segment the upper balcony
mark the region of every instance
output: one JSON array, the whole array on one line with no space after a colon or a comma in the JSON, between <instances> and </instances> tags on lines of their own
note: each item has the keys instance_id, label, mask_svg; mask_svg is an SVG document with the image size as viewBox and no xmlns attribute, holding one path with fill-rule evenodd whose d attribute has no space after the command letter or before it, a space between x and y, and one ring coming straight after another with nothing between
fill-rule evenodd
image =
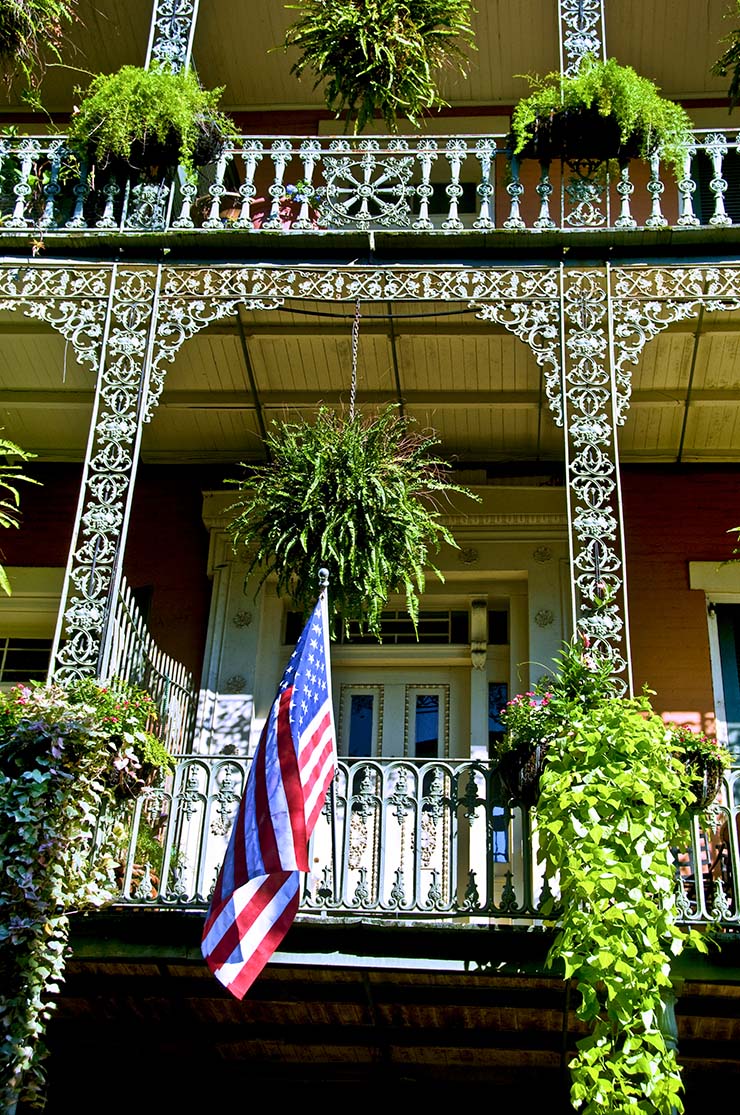
<instances>
[{"instance_id":1,"label":"upper balcony","mask_svg":"<svg viewBox=\"0 0 740 1115\"><path fill-rule=\"evenodd\" d=\"M554 245L587 244L606 237L610 246L626 251L652 244L688 249L697 243L724 245L740 227L740 130L697 129L679 182L656 154L650 161L633 160L627 167L589 162L549 163L511 157L506 135L485 135L352 138L268 136L244 136L189 184L181 172L149 178L121 167L92 171L68 152L64 137L31 136L0 139L0 242L13 251L25 243L34 255L48 245L85 240L101 245L128 241L171 245L205 250L206 245L283 253L287 246L358 244L371 251L383 241L416 251L439 250L443 238L454 238L470 246L540 252Z\"/></svg>"},{"instance_id":2,"label":"upper balcony","mask_svg":"<svg viewBox=\"0 0 740 1115\"><path fill-rule=\"evenodd\" d=\"M230 151L189 185L179 172L143 182L136 173L93 170L67 154L64 133L87 73L114 71L124 64L144 64L153 8L151 0L137 0L122 11L112 0L79 0L79 21L71 27L63 65L48 67L39 93L52 122L23 108L20 88L12 87L4 121L26 134L0 139L0 246L6 251L39 254L95 242L96 250L159 251L165 235L167 252L234 252L284 257L305 252L427 256L463 252L488 258L550 254L578 245L629 255L651 247L680 254L700 244L716 255L740 226L738 132L727 112L727 80L711 73L729 25L719 4L701 20L688 0L659 0L648 23L638 0L604 4L603 40L606 53L655 81L665 96L683 102L697 127L680 179L656 157L621 170L583 161L565 165L511 160L507 140L512 108L527 91L522 75L559 70L559 7L556 0L526 0L512 7L483 0L474 16L475 45L467 77L443 74L439 90L449 106L420 121L421 135L379 136L371 125L361 137L347 137L324 104L323 89L309 73L300 81L290 72L298 52L278 50L294 16L289 7L259 0L237 11L218 0L200 6L192 42L192 62L205 88L222 87L221 104L243 133Z\"/></svg>"}]
</instances>

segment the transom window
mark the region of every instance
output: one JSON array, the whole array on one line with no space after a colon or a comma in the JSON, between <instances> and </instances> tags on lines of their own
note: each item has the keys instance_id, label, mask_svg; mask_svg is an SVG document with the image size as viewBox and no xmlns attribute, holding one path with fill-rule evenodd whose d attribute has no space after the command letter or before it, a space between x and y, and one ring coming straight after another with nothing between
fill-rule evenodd
<instances>
[{"instance_id":1,"label":"transom window","mask_svg":"<svg viewBox=\"0 0 740 1115\"><path fill-rule=\"evenodd\" d=\"M439 645L464 645L469 643L469 611L463 610L421 611L418 622L418 634L410 617L404 609L382 612L381 621L381 637L383 646L406 645L421 643ZM378 645L378 640L373 636L359 633L358 624L351 620L348 637L342 629L338 636L337 642L342 645ZM290 645L297 641L305 621L300 613L290 611L286 619L285 644Z\"/></svg>"}]
</instances>

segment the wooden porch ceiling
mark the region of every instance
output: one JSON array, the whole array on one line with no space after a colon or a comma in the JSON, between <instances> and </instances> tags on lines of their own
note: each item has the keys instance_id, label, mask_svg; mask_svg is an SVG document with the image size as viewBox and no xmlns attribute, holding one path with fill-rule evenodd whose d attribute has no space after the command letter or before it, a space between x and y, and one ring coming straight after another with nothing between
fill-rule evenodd
<instances>
[{"instance_id":1,"label":"wooden porch ceiling","mask_svg":"<svg viewBox=\"0 0 740 1115\"><path fill-rule=\"evenodd\" d=\"M231 110L289 115L297 110L321 111L324 97L308 74L299 82L289 71L297 53L277 50L294 15L280 0L251 0L247 3L213 0L201 4L194 47L194 62L206 86L225 86L223 105ZM605 0L607 52L658 82L669 96L712 101L724 96L726 83L709 72L728 24L723 18L728 4L715 0L699 6L692 0ZM557 0L520 0L515 4L494 0L476 0L474 22L478 49L472 56L469 78L463 80L450 73L443 88L446 97L457 110L507 108L528 88L519 75L558 68ZM87 72L109 72L124 64L144 64L153 0L79 0L80 21L71 29L64 67L51 66L43 86L44 103L52 112L69 113L75 101L74 85L85 85ZM10 96L11 106L21 107L17 88Z\"/></svg>"},{"instance_id":2,"label":"wooden porch ceiling","mask_svg":"<svg viewBox=\"0 0 740 1115\"><path fill-rule=\"evenodd\" d=\"M528 348L502 328L477 321L472 312L446 305L374 305L363 307L358 360L358 403L366 409L397 401L423 427L434 427L442 440L443 452L463 467L476 468L490 463L563 460L562 432L554 425L544 394L541 372ZM347 406L350 388L352 307L303 302L278 311L251 313L246 310L187 341L167 370L164 393L152 422L145 428L142 455L147 462L229 463L263 457L261 434L274 418L308 416L320 405ZM675 324L647 345L633 375L632 405L625 427L618 433L623 462L740 462L740 315L737 311ZM47 461L83 459L93 399L93 373L79 366L64 339L32 322L6 314L0 315L0 423L6 435Z\"/></svg>"}]
</instances>

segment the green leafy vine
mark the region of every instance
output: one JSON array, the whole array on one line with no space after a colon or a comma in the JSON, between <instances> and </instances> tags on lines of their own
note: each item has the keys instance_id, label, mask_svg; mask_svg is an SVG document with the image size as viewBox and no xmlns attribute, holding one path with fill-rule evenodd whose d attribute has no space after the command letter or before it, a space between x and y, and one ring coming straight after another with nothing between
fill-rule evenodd
<instances>
[{"instance_id":1,"label":"green leafy vine","mask_svg":"<svg viewBox=\"0 0 740 1115\"><path fill-rule=\"evenodd\" d=\"M111 807L123 786L129 796L144 788L142 774L146 761L161 770L169 768L169 756L152 746L150 697L120 681L111 689L88 680L65 689L58 686L18 687L0 696L0 1106L11 1111L20 1099L34 1106L44 1106L44 1030L65 972L70 912L100 906L113 899L116 889L114 880L122 835L114 819L101 826L106 806Z\"/></svg>"},{"instance_id":2,"label":"green leafy vine","mask_svg":"<svg viewBox=\"0 0 740 1115\"><path fill-rule=\"evenodd\" d=\"M690 810L697 803L691 786L696 764L702 760L725 763L730 757L715 741L666 724L652 711L647 694L633 698L615 695L609 656L592 651L586 638L579 635L562 649L556 675L544 678L531 692L514 697L501 713L511 737L502 750L502 759L518 747L530 752L538 740L547 740L546 763L540 777L536 819L540 853L547 878L558 880L557 894L543 907L557 931L546 961L573 983L579 994L577 1016L590 1027L570 1064L572 1104L585 1115L643 1112L647 1115L676 1115L683 1111L681 1078L675 1050L662 1029L664 1006L671 993L671 964L688 944L706 952L706 938L679 925L672 848L688 843Z\"/></svg>"}]
</instances>

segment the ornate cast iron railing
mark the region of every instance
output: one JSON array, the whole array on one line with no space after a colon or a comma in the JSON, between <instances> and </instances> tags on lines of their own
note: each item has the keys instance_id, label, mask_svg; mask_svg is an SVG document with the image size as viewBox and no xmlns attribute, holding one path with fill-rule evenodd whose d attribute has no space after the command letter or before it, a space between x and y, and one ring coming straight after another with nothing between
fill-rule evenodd
<instances>
[{"instance_id":1,"label":"ornate cast iron railing","mask_svg":"<svg viewBox=\"0 0 740 1115\"><path fill-rule=\"evenodd\" d=\"M498 778L491 764L468 761L413 761L397 759L341 762L330 798L315 831L310 852L314 873L307 878L301 906L302 915L421 920L467 919L529 925L541 919L542 903L557 890L556 881L544 878L536 858L536 824L529 812L503 805ZM188 756L179 762L176 774L164 787L153 788L126 809L130 841L121 856L119 905L205 909L219 869L248 770L248 761L231 757L207 758ZM677 886L682 917L688 921L740 928L740 772L730 775L710 833L695 823L690 847L675 851Z\"/></svg>"},{"instance_id":2,"label":"ornate cast iron railing","mask_svg":"<svg viewBox=\"0 0 740 1115\"><path fill-rule=\"evenodd\" d=\"M657 157L620 168L591 162L588 158L549 165L509 157L506 136L336 138L242 137L216 164L204 169L194 185L170 176L152 185L113 168L92 171L68 152L64 137L32 136L0 139L0 236L116 233L229 231L232 235L401 231L425 233L574 230L726 227L740 222L740 135L737 129L694 131L694 145L687 151L683 174L678 183Z\"/></svg>"},{"instance_id":3,"label":"ornate cast iron railing","mask_svg":"<svg viewBox=\"0 0 740 1115\"><path fill-rule=\"evenodd\" d=\"M158 648L148 630L143 616L125 579L122 583L116 607L111 616L109 648L104 676L121 678L147 690L153 698L159 713L159 721L152 728L172 755L180 755L191 748L197 704L197 697L192 676L185 667Z\"/></svg>"}]
</instances>

